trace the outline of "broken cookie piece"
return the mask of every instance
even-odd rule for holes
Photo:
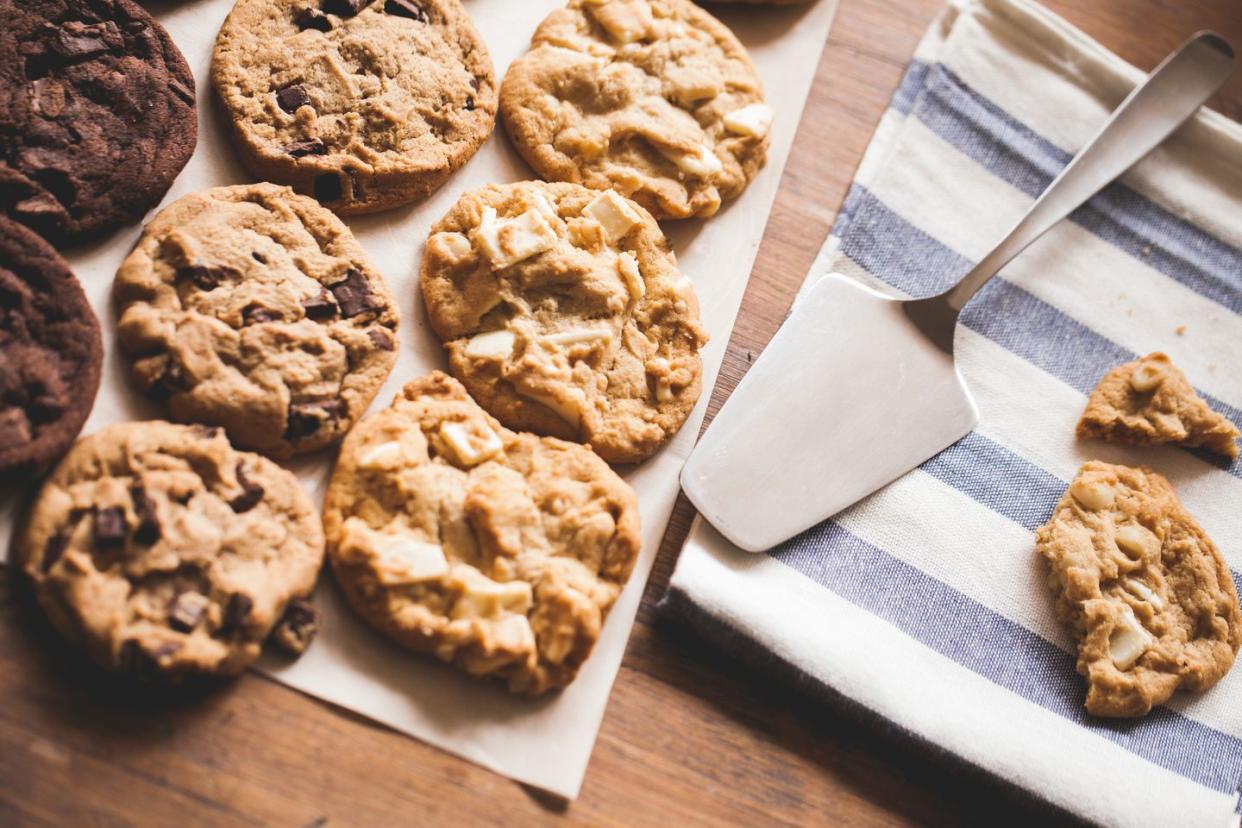
[[[1239,456],[1237,440],[1242,434],[1234,423],[1210,408],[1166,354],[1157,352],[1122,365],[1105,375],[1093,392],[1076,429],[1078,437],[1142,446],[1173,443],[1188,447],[1201,447],[1233,459]]]
[[[1138,718],[1169,699],[1178,688],[1201,693],[1226,675],[1242,642],[1242,613],[1229,568],[1213,542],[1180,503],[1167,479],[1149,469],[1090,462],[1082,466],[1048,522],[1036,532],[1037,549],[1050,565],[1049,583],[1056,596],[1056,613],[1078,637],[1078,669],[1090,682],[1085,708],[1096,716]]]

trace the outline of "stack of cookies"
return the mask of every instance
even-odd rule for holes
[[[13,29],[0,33],[0,76],[16,105],[0,112],[0,315],[0,469],[18,475],[52,470],[34,499],[13,548],[56,628],[108,668],[156,676],[236,674],[257,657],[266,640],[295,655],[309,645],[318,623],[310,598],[325,554],[347,599],[362,618],[398,643],[530,695],[566,686],[589,656],[639,554],[637,496],[609,464],[641,464],[677,434],[701,396],[703,331],[694,285],[681,271],[658,221],[709,217],[742,192],[764,164],[772,119],[757,72],[733,32],[689,0],[572,0],[536,27],[531,48],[498,84],[486,46],[460,0],[238,0],[217,36],[209,77],[243,166],[259,181],[185,195],[155,215],[118,271],[113,289],[117,337],[136,389],[162,406],[171,422],[121,423],[72,443],[89,414],[100,376],[100,328],[70,270],[48,244],[72,245],[136,220],[162,198],[196,144],[195,82],[169,35],[131,0],[0,0]],[[419,274],[429,326],[445,345],[447,371],[410,379],[389,408],[364,416],[397,362],[402,305],[341,218],[386,210],[424,198],[447,182],[489,138],[499,115],[515,148],[540,178],[467,192],[431,230]],[[321,517],[283,461],[341,446]]]

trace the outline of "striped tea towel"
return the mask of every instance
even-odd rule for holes
[[[1154,350],[1169,352],[1211,406],[1242,426],[1242,126],[1206,110],[1130,174],[1083,207],[1015,261],[966,308],[957,340],[957,360],[982,412],[978,430],[883,490],[765,555],[741,553],[700,521],[673,575],[666,608],[732,645],[754,644],[802,679],[858,702],[907,732],[1091,821],[1112,825],[1238,826],[1242,783],[1242,661],[1207,694],[1179,696],[1141,721],[1107,721],[1084,714],[1085,681],[1075,672],[1074,642],[1056,619],[1033,537],[1081,463],[1092,458],[1153,467],[1165,474],[1227,558],[1238,582],[1242,571],[1242,463],[1227,467],[1177,447],[1141,450],[1075,441],[1074,425],[1094,384],[1110,367]],[[1040,6],[1017,0],[955,0],[928,33],[878,129],[811,279],[834,270],[905,295],[927,296],[958,280],[1014,222],[1143,75]]]

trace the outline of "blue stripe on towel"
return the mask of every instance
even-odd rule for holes
[[[1142,720],[1108,721],[1089,717],[1080,705],[1084,690],[1072,657],[1030,631],[956,591],[940,581],[852,535],[831,520],[767,553],[859,607],[888,621],[918,641],[1002,687],[1071,721],[1151,762],[1222,793],[1236,793],[1242,773],[1242,741],[1165,708],[1157,708]]]
[[[963,324],[1087,395],[1102,376],[1117,365],[1138,356],[1003,278],[994,278],[966,307],[961,318]],[[912,296],[928,296],[947,288],[968,271],[973,263],[899,216],[861,186],[855,184],[855,208],[845,237],[841,239],[841,252],[867,272]],[[1242,410],[1200,392],[1211,408],[1242,427]],[[1196,451],[1196,455],[1220,467],[1224,460]],[[1242,460],[1228,468],[1232,475],[1242,478]]]
[[[947,142],[991,173],[1033,198],[1039,195],[1073,157],[988,100],[943,65],[912,64],[889,105],[896,111],[912,115]],[[1179,217],[1125,185],[1118,183],[1111,185],[1070,216],[1071,221],[1157,271],[1236,313],[1242,313],[1242,252]]]

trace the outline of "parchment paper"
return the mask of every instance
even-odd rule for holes
[[[716,6],[712,9],[739,35],[759,67],[776,116],[768,165],[742,196],[709,221],[665,222],[683,271],[693,279],[711,342],[704,351],[703,398],[677,437],[652,459],[624,474],[639,494],[644,547],[631,581],[612,610],[597,647],[573,685],[562,693],[536,700],[512,698],[502,688],[472,680],[430,659],[397,649],[354,618],[326,574],[315,596],[324,618],[319,638],[299,661],[267,657],[256,669],[301,691],[349,709],[525,783],[571,798],[578,793],[644,586],[678,491],[677,475],[697,435],[835,9],[836,0],[818,0],[805,6],[782,8]],[[465,191],[490,183],[523,180],[534,176],[509,145],[501,126],[470,163],[427,201],[374,216],[346,220],[397,296],[402,314],[400,359],[372,408],[386,407],[404,382],[446,364],[441,347],[427,326],[417,287],[417,271],[428,229]],[[200,133],[196,152],[163,203],[202,189],[251,180],[236,162],[207,80],[215,34],[232,5],[231,0],[145,3],[170,31],[193,69],[198,86]],[[96,245],[71,251],[67,257],[103,323],[106,357],[102,387],[84,434],[121,421],[157,418],[163,413],[131,388],[123,362],[114,348],[114,316],[109,300],[114,273],[141,233],[135,225]],[[525,50],[536,24],[563,0],[464,0],[490,49],[498,76]],[[331,451],[291,463],[318,503],[331,470]],[[0,491],[0,562],[8,552],[8,541],[23,492]]]

